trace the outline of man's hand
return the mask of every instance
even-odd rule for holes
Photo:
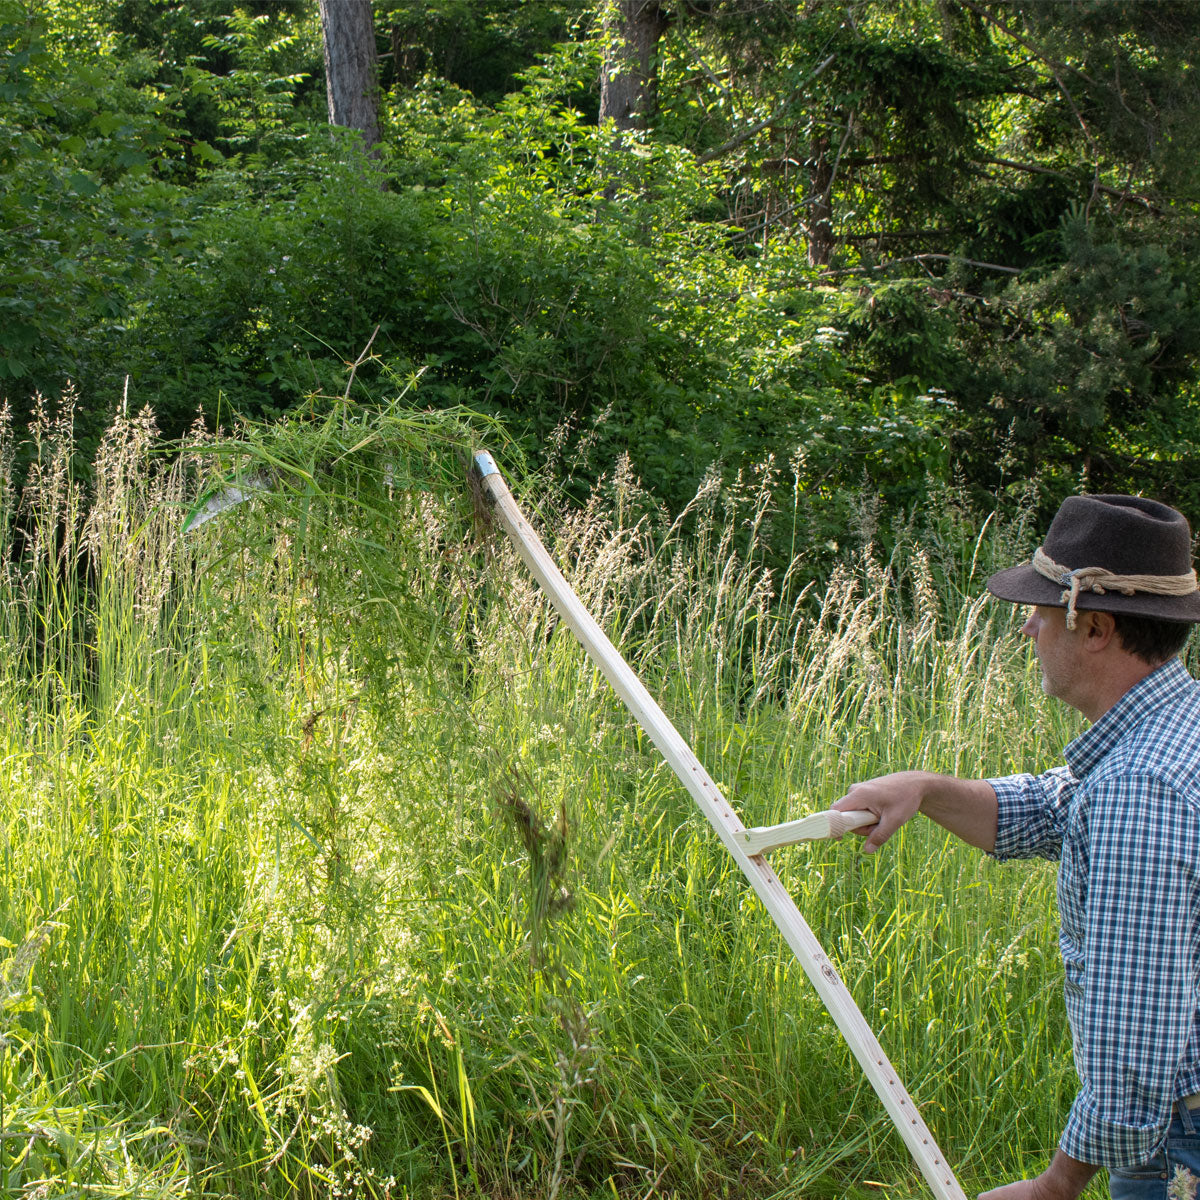
[[[853,784],[846,794],[831,806],[837,811],[871,811],[878,819],[875,824],[858,830],[865,837],[864,850],[870,854],[881,846],[919,810],[966,842],[981,849],[992,850],[996,840],[998,804],[994,788],[984,780],[968,780],[922,771],[904,771]]]
[[[1017,1181],[980,1194],[977,1200],[1077,1200],[1098,1168],[1070,1157],[1059,1149],[1046,1171],[1033,1179]]]
[[[861,828],[857,832],[865,836],[864,852],[872,853],[880,847],[907,821],[918,811],[930,776],[925,772],[907,771],[882,776],[853,784],[845,795],[832,805],[832,809],[844,811],[869,811],[879,819],[874,825]]]
[[[979,1194],[978,1200],[1049,1200],[1049,1196],[1038,1189],[1038,1179],[1017,1181]]]

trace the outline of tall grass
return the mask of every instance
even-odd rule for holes
[[[173,462],[156,456],[148,417],[116,423],[85,488],[75,472],[67,426],[43,419],[23,501],[6,492],[0,630],[2,1052],[0,1194],[146,1196],[922,1196],[922,1184],[802,973],[712,833],[503,545],[470,524],[457,455],[478,433],[464,418],[363,417],[343,408],[332,418],[205,446]],[[866,541],[819,596],[766,565],[789,514],[771,508],[780,483],[770,469],[730,490],[709,479],[687,513],[671,524],[621,468],[581,511],[544,510],[547,537],[583,595],[751,825],[781,820],[832,802],[856,779],[898,766],[996,774],[1048,762],[1073,729],[1032,684],[1010,614],[979,601],[981,571],[1021,536],[952,511],[883,564]],[[1035,1168],[1052,1148],[1074,1088],[1056,964],[1052,867],[996,866],[918,821],[869,860],[848,843],[789,848],[772,859],[850,985],[969,1190]],[[205,489],[267,470],[274,487],[184,537],[184,518]]]

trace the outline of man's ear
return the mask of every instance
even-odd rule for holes
[[[1116,636],[1115,621],[1111,613],[1091,610],[1077,611],[1077,629],[1082,635],[1085,649],[1094,652],[1102,651],[1115,642]]]

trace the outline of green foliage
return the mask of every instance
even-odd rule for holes
[[[69,377],[86,380],[93,365],[106,359],[134,294],[153,275],[155,252],[178,234],[180,194],[170,181],[174,116],[165,97],[140,83],[146,71],[145,59],[128,60],[115,69],[102,44],[88,46],[70,35],[55,41],[41,16],[19,0],[4,0],[0,15],[0,169],[6,183],[0,198],[0,259],[4,264],[0,288],[0,386],[17,406],[36,390],[60,391]]]
[[[1061,154],[1071,142],[1092,161],[1115,162],[1128,181],[1137,181],[1162,199],[1195,198],[1197,133],[1191,114],[1200,100],[1200,87],[1190,66],[1200,34],[1200,16],[1193,5],[1175,0],[1150,6],[1114,0],[1066,8],[1041,0],[1023,3],[995,7],[1007,24],[1042,50],[1045,58],[1026,67],[1046,79],[1047,67],[1059,66],[1058,89],[1035,128]]]
[[[5,869],[0,889],[0,1192],[64,1186],[116,1195],[427,1195],[864,1194],[868,1177],[918,1189],[810,991],[671,781],[502,548],[488,561],[468,530],[459,456],[479,437],[503,446],[579,587],[746,814],[775,821],[887,766],[1006,771],[1040,763],[1071,732],[1011,660],[1004,620],[969,600],[989,566],[1027,553],[1030,529],[970,515],[980,495],[1030,515],[1075,488],[1147,490],[1200,513],[1195,259],[1197,12],[1194,3],[702,3],[679,5],[658,50],[660,116],[653,130],[622,137],[594,126],[603,49],[591,4],[380,0],[387,140],[381,165],[367,165],[323,126],[318,25],[311,2],[0,0],[0,387],[31,439],[0,447],[0,827]],[[984,1184],[1041,1158],[1070,1098],[1046,872],[1015,882],[916,828],[865,868],[846,846],[790,851],[778,863],[972,1183]],[[255,492],[237,511],[180,536],[197,500],[236,486]],[[182,457],[158,453],[158,433],[190,437]],[[929,902],[966,886],[971,907]]]
[[[197,415],[273,416],[337,389],[344,367],[372,343],[355,376],[356,398],[376,403],[420,377],[420,403],[476,406],[505,419],[537,462],[553,462],[578,499],[622,452],[677,510],[715,460],[729,476],[768,454],[802,463],[816,547],[836,540],[863,495],[898,511],[959,470],[980,496],[1004,496],[1011,482],[1037,477],[1047,505],[1075,486],[1146,489],[1191,505],[1187,463],[1196,435],[1191,128],[1188,52],[1200,32],[1189,6],[1055,5],[762,5],[742,0],[681,7],[658,49],[660,115],[654,129],[623,138],[592,123],[604,45],[590,10],[575,4],[459,4],[379,6],[388,136],[382,164],[365,166],[321,124],[319,28],[311,5],[253,3],[228,13],[212,0],[191,6],[3,1],[5,108],[0,117],[0,231],[1,381],[22,422],[36,394],[78,384],[84,440],[94,442],[119,396],[153,402],[165,434],[179,437]]]
[[[1134,475],[1140,464],[1122,455],[1119,443],[1151,417],[1184,430],[1188,379],[1200,345],[1194,272],[1173,260],[1160,245],[1100,243],[1082,222],[1063,224],[1066,263],[1044,277],[1013,290],[1012,301],[1017,318],[1040,334],[1010,343],[1011,355],[994,354],[989,365],[1008,382],[1002,393],[1013,410],[1013,438],[1033,443],[1047,437],[1064,444],[1100,482]],[[1037,410],[1021,412],[1020,400],[1037,397]]]
[[[850,286],[847,355],[871,387],[904,382],[943,394],[953,415],[953,459],[977,488],[993,495],[1012,478],[1039,478],[1048,506],[1077,486],[1154,492],[1194,508],[1199,499],[1181,466],[1195,440],[1192,254],[1195,230],[1189,207],[1197,182],[1193,142],[1196,81],[1185,63],[1200,41],[1195,6],[1008,4],[965,7],[929,4],[780,7],[766,27],[752,30],[745,7],[731,0],[680,24],[664,41],[660,136],[714,150],[731,221],[743,230],[743,252],[778,258],[781,243],[801,236],[813,262],[832,261],[834,286]]]
[[[0,291],[0,385],[22,421],[29,418],[35,393],[58,394],[73,380],[88,397],[104,397],[79,414],[83,444],[94,444],[127,376],[139,374],[137,355],[129,355],[131,320],[152,303],[162,275],[190,263],[195,215],[205,209],[184,186],[203,170],[223,162],[221,153],[189,129],[198,103],[215,105],[214,141],[236,157],[241,170],[269,175],[282,158],[293,159],[299,146],[294,92],[301,76],[279,76],[274,64],[297,41],[294,33],[261,46],[266,19],[233,15],[222,38],[207,34],[206,43],[232,63],[228,76],[214,75],[189,62],[179,64],[166,82],[159,62],[105,30],[103,6],[32,7],[21,0],[5,0],[0,10],[0,81],[4,102],[0,116],[0,166],[6,185],[0,200],[0,259],[5,265]],[[214,190],[244,186],[228,174],[212,181]],[[187,406],[189,422],[198,407],[194,396]]]
[[[315,104],[298,111],[298,95],[311,73],[303,68],[313,62],[312,29],[277,31],[268,13],[253,17],[239,9],[224,19],[225,31],[206,34],[203,40],[204,49],[231,63],[228,70],[219,74],[193,66],[186,67],[182,78],[192,101],[211,98],[219,115],[217,146],[237,159],[238,165],[251,175],[261,173],[265,167],[293,157],[304,157],[305,134],[311,131],[301,118],[318,116]]]
[[[1077,214],[1060,223],[1061,263],[1016,280],[985,298],[926,283],[885,283],[871,288],[853,316],[853,355],[872,376],[884,381],[902,375],[939,380],[953,404],[954,456],[976,487],[994,492],[1015,480],[1018,488],[1035,478],[1050,510],[1071,490],[1146,492],[1166,498],[1192,512],[1200,508],[1200,494],[1188,471],[1198,433],[1194,375],[1198,321],[1195,274],[1188,261],[1169,254],[1161,245],[1139,239],[1103,237]]]
[[[153,58],[155,84],[178,99],[185,152],[193,176],[218,160],[211,151],[218,146],[224,154],[249,156],[242,164],[259,172],[265,160],[272,163],[288,152],[303,153],[292,127],[313,116],[323,116],[322,57],[315,7],[298,0],[249,0],[233,9],[219,0],[197,0],[184,6],[129,0],[94,0],[114,36],[114,53]]]
[[[250,415],[285,411],[315,392],[333,392],[342,369],[375,334],[371,360],[356,375],[361,396],[377,395],[383,379],[421,376],[420,397],[438,404],[468,403],[505,417],[536,459],[545,457],[563,429],[584,439],[591,464],[603,464],[629,448],[638,471],[655,480],[669,504],[683,504],[713,458],[734,468],[773,450],[786,458],[800,443],[809,446],[815,487],[826,497],[872,473],[879,487],[912,489],[906,473],[934,443],[919,430],[936,428],[909,403],[920,391],[907,383],[855,396],[834,335],[820,332],[831,322],[827,297],[772,299],[779,277],[726,255],[721,227],[693,219],[711,198],[704,178],[685,155],[638,145],[616,147],[556,98],[570,75],[533,75],[525,88],[490,115],[455,91],[422,86],[391,117],[404,134],[401,189],[383,192],[356,161],[310,151],[317,179],[275,192],[255,207],[219,192],[186,248],[148,294],[127,342],[134,397],[153,397],[163,429],[176,435],[189,425],[197,401]],[[578,489],[586,488],[597,468],[577,457]],[[931,459],[916,474],[940,469]]]
[[[328,144],[313,148],[304,172],[309,180],[294,179],[295,190],[279,188],[256,206],[226,194],[222,179],[207,212],[193,225],[191,239],[146,293],[125,345],[135,397],[153,401],[167,434],[179,437],[202,407],[212,417],[239,412],[248,416],[275,415],[317,393],[338,393],[345,364],[354,360],[380,326],[376,349],[394,357],[420,342],[428,291],[423,272],[432,235],[432,201],[418,192],[384,193],[362,172],[359,163]],[[377,366],[369,364],[359,373],[359,385],[371,385],[379,378]]]
[[[535,5],[516,0],[378,0],[375,6],[376,28],[388,44],[390,53],[382,66],[381,83],[385,90],[407,91],[427,72],[473,94],[479,100],[493,104],[517,87],[518,76],[554,43],[567,40],[572,26],[590,14],[591,5],[581,0],[540,0]]]

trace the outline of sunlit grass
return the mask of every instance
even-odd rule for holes
[[[503,545],[473,531],[459,453],[475,435],[464,417],[371,419],[343,408],[328,421],[206,445],[173,463],[154,454],[147,420],[118,423],[86,489],[73,472],[68,434],[47,422],[0,587],[1,936],[5,938],[0,1193],[132,1196],[922,1196],[916,1171],[798,966],[712,832]],[[983,567],[1011,534],[949,511],[937,545],[905,543],[887,565],[867,547],[816,596],[765,569],[771,479],[729,491],[710,481],[674,527],[620,469],[581,512],[545,511],[548,538],[577,586],[750,825],[781,820],[831,803],[856,779],[899,766],[994,774],[1047,763],[1074,728],[1031,684],[1010,614],[977,599]],[[1075,1086],[1059,993],[1051,865],[996,866],[919,821],[869,860],[848,843],[789,848],[772,859],[876,1030],[968,1190],[1038,1168],[1054,1145]],[[200,493],[265,466],[275,486],[185,537],[182,522]]]

